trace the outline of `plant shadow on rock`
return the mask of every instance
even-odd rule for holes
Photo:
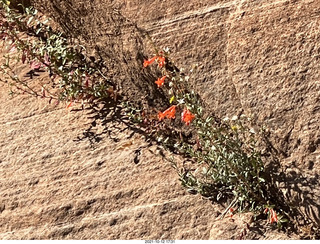
[[[52,11],[54,18],[71,37],[82,39],[92,51],[91,60],[94,66],[99,64],[99,68],[108,81],[115,82],[115,90],[119,93],[118,100],[123,99],[132,102],[146,110],[163,108],[169,106],[166,95],[155,86],[154,82],[160,73],[154,70],[142,69],[142,63],[145,58],[146,49],[144,44],[147,36],[146,32],[138,27],[124,16],[111,6],[103,6],[109,3],[104,3],[102,7],[109,11],[103,15],[109,18],[93,15],[98,12],[95,3],[89,2],[65,0],[61,3],[57,1],[48,1],[45,12]],[[266,165],[265,172],[266,180],[273,183],[269,188],[269,193],[273,198],[280,208],[294,216],[295,220],[302,225],[312,224],[318,228],[320,224],[319,215],[320,209],[311,193],[311,186],[319,183],[319,175],[308,178],[299,173],[278,172],[281,168],[280,160],[275,160]],[[111,134],[114,129],[120,131],[128,129],[132,130],[129,138],[138,133],[146,136],[150,135],[144,129],[138,127],[123,113],[123,109],[117,102],[111,99],[107,101],[100,101],[100,105],[95,104],[87,108],[89,117],[92,121],[88,128],[78,140],[88,139],[93,146],[101,140],[106,133],[115,141],[119,139]],[[105,35],[87,31],[91,29],[100,30]],[[100,124],[103,128],[100,133],[95,129]],[[91,28],[80,26],[84,23],[92,25]],[[123,129],[117,122],[123,123],[128,127]],[[300,209],[301,204],[305,209],[303,214]],[[278,154],[271,150],[271,154]]]
[[[265,170],[265,177],[268,182],[273,182],[267,188],[268,194],[277,208],[288,214],[292,217],[291,222],[285,225],[287,233],[299,233],[304,239],[319,238],[319,234],[320,218],[319,220],[320,207],[316,202],[315,197],[312,193],[312,186],[316,185],[319,181],[319,176],[307,177],[292,168],[290,172],[283,172],[279,158],[282,156],[275,150],[273,146],[270,146],[269,152],[272,156],[273,160],[266,165]],[[99,143],[106,134],[117,143],[120,138],[113,134],[114,129],[120,132],[127,130],[133,131],[126,139],[130,139],[134,134],[138,133],[155,142],[156,138],[151,136],[144,128],[131,121],[123,111],[125,109],[116,101],[111,100],[107,101],[101,101],[100,104],[95,104],[87,108],[88,116],[92,121],[88,128],[78,140],[88,139],[93,147],[95,143]],[[143,72],[144,74],[142,83],[133,83],[139,92],[143,91],[147,94],[144,98],[143,103],[139,101],[142,106],[147,109],[157,107],[168,106],[167,99],[165,95],[158,89],[149,88],[154,86],[153,82],[157,77],[147,72]],[[222,198],[218,201],[215,200],[217,196],[217,192],[209,187],[205,190],[206,194],[205,197],[211,201],[225,206],[230,203],[229,199]],[[260,222],[249,230],[260,235],[263,227]],[[310,231],[301,232],[301,227],[310,226]],[[99,125],[103,127],[102,132],[96,132],[96,127]],[[267,217],[263,215],[260,215],[256,218],[261,221]],[[131,98],[136,93],[132,92],[126,99]],[[156,103],[151,99],[156,98]],[[103,54],[100,58],[103,59]],[[143,56],[141,51],[141,58]],[[124,128],[121,124],[126,126]]]
[[[273,160],[265,165],[265,179],[270,183],[267,188],[269,197],[277,208],[291,216],[290,222],[285,225],[287,233],[299,233],[303,239],[319,238],[319,217],[320,207],[315,200],[316,195],[312,194],[312,186],[316,186],[319,181],[319,176],[306,177],[293,168],[290,168],[290,172],[284,172],[276,155],[279,154],[270,148]],[[130,131],[129,136],[125,139],[129,139],[136,134],[140,134],[144,136],[148,142],[156,141],[156,137],[151,136],[144,128],[131,121],[124,112],[124,108],[115,101],[110,100],[108,101],[103,101],[99,104],[94,104],[86,109],[88,117],[91,121],[90,125],[83,135],[78,137],[78,140],[89,140],[92,147],[103,139],[105,134],[115,142],[119,141],[118,133],[114,133],[115,129],[117,132]],[[218,201],[216,200],[217,196],[217,192],[208,185],[204,197],[216,204],[217,203],[225,207],[230,203],[230,199],[222,198]],[[257,216],[258,222],[249,230],[258,235],[264,232],[262,223],[267,217],[261,214]],[[310,231],[301,232],[305,226],[310,226]],[[97,132],[97,126],[102,126],[102,131]],[[188,192],[194,194],[194,192]]]
[[[118,94],[126,100],[141,104],[145,107],[159,108],[167,105],[164,94],[158,89],[154,83],[159,74],[155,69],[150,72],[149,68],[145,70],[142,66],[143,62],[146,58],[145,54],[147,49],[144,44],[149,37],[146,31],[140,28],[134,23],[121,14],[120,7],[115,5],[112,1],[107,1],[98,5],[93,2],[73,1],[67,0],[62,2],[58,1],[33,1],[36,8],[50,13],[52,18],[57,22],[69,38],[86,44],[87,51],[93,64],[101,66],[99,68],[105,79],[114,83]],[[43,2],[47,3],[46,9],[43,8]]]
[[[320,196],[320,192],[316,190],[313,186],[317,186],[319,182],[319,175],[317,174],[307,178],[294,164],[287,168],[284,168],[281,164],[281,158],[283,157],[283,153],[278,151],[270,141],[271,135],[263,135],[267,146],[267,152],[265,156],[273,159],[265,164],[266,178],[269,182],[271,182],[269,190],[275,204],[288,213],[290,218],[289,229],[294,232],[298,232],[302,238],[308,239],[312,238],[316,239],[320,239],[320,207],[317,201]]]
[[[130,130],[133,132],[125,139],[130,139],[135,133],[139,133],[145,135],[147,135],[143,130],[138,128],[134,123],[129,120],[127,116],[123,114],[123,109],[117,102],[111,101],[108,103],[93,104],[86,108],[88,118],[91,122],[88,128],[74,141],[85,140],[89,140],[91,147],[94,147],[96,143],[99,143],[104,137],[106,135],[115,142],[117,142],[121,139],[117,135],[112,135],[115,130],[120,133],[126,130]],[[98,132],[97,127],[102,126],[102,131]],[[120,125],[126,125],[124,127]]]

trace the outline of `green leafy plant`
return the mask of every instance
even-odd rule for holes
[[[2,58],[6,60],[1,64],[0,71],[4,76],[0,81],[4,82],[10,85],[12,93],[28,93],[35,96],[52,99],[59,101],[80,102],[88,102],[99,99],[116,98],[113,84],[108,80],[104,76],[100,70],[91,66],[88,60],[85,47],[79,44],[70,43],[62,32],[56,31],[49,25],[50,19],[40,16],[37,10],[32,7],[23,8],[25,12],[21,13],[14,9],[10,8],[10,2],[5,0],[1,0],[2,10],[0,14],[0,36],[6,45],[4,46],[11,51]],[[16,67],[18,63],[29,64],[30,68],[29,74],[31,79],[37,72],[44,70],[48,71],[50,78],[50,82],[35,86],[31,86],[31,80],[20,79],[16,72]]]
[[[195,91],[191,90],[190,82],[195,65],[190,71],[190,76],[185,74],[184,70],[178,68],[170,57],[170,49],[159,51],[155,46],[155,55],[151,58],[144,61],[143,66],[147,69],[156,62],[160,76],[153,84],[166,95],[169,106],[156,113],[145,111],[129,101],[123,101],[122,104],[128,117],[134,122],[146,128],[146,132],[155,137],[165,148],[184,155],[186,163],[180,167],[173,159],[172,164],[179,174],[182,185],[192,194],[198,193],[213,200],[231,199],[230,204],[222,215],[223,217],[230,209],[240,211],[249,209],[262,212],[264,207],[268,209],[270,224],[275,222],[280,226],[287,221],[282,215],[277,215],[268,190],[268,185],[265,168],[258,145],[260,132],[253,129],[250,117],[243,115],[222,119],[206,112],[206,104]],[[92,102],[96,100],[112,99],[117,100],[117,95],[113,84],[103,74],[99,69],[92,67],[88,61],[85,47],[79,44],[70,43],[63,33],[55,30],[49,25],[50,19],[40,16],[35,8],[24,8],[23,14],[9,7],[11,2],[5,0],[1,0],[3,9],[0,13],[0,36],[8,50],[8,54],[4,56],[0,71],[3,75],[0,81],[9,84],[13,93],[28,93],[32,95],[59,101],[69,101],[69,106],[74,102]],[[49,72],[49,82],[35,85],[31,82],[32,76],[43,69]],[[17,63],[30,64],[29,79],[18,78],[16,67]]]
[[[144,61],[144,68],[157,63],[162,75],[154,84],[166,94],[171,106],[163,111],[159,111],[157,116],[148,117],[153,123],[147,123],[154,126],[154,131],[159,141],[165,147],[175,151],[187,158],[182,166],[177,164],[173,159],[171,161],[179,176],[182,184],[192,194],[198,193],[212,200],[232,199],[221,218],[231,209],[236,209],[240,212],[246,210],[255,211],[261,213],[264,207],[272,202],[272,194],[268,191],[270,184],[267,180],[264,164],[259,146],[262,131],[252,128],[253,120],[244,114],[230,118],[221,119],[209,114],[205,110],[206,106],[198,94],[191,89],[189,83],[191,78],[182,70],[177,68],[169,56],[169,50],[157,51],[154,57]],[[280,218],[272,217],[271,224],[276,222],[279,227],[288,220],[279,214]],[[277,216],[276,211],[272,209],[273,216]],[[193,67],[190,72],[192,77],[192,71],[197,67]]]

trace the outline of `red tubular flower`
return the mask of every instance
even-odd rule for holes
[[[163,112],[159,112],[158,115],[159,121],[163,120],[165,117],[169,119],[175,119],[176,107],[176,105],[174,105],[172,106]]]
[[[159,67],[163,67],[165,64],[165,57],[161,56],[158,56],[158,63]]]
[[[170,119],[175,119],[176,107],[176,105],[174,105],[172,106],[165,111],[164,113],[166,113],[167,118]]]
[[[270,209],[270,220],[269,220],[271,224],[274,222],[278,222],[278,220],[276,212],[272,209]]]
[[[159,86],[157,87],[161,87],[164,83],[164,79],[165,81],[166,76],[161,77],[163,78],[158,78],[158,80],[154,82]]]
[[[165,114],[159,111],[158,116],[159,121],[161,121],[165,118]]]
[[[146,67],[150,65],[156,60],[157,56],[156,56],[152,58],[147,60],[144,60],[143,66]]]
[[[184,109],[181,115],[181,118],[183,122],[185,122],[186,125],[190,125],[190,124],[195,117],[195,115],[191,113],[188,109]]]

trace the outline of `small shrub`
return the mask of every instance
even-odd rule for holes
[[[157,116],[150,116],[143,121],[147,124],[153,126],[153,132],[163,146],[183,155],[186,160],[182,166],[177,164],[172,157],[171,161],[172,165],[176,170],[180,178],[181,184],[192,194],[200,194],[212,200],[218,201],[222,199],[232,199],[229,205],[221,216],[222,218],[230,209],[240,211],[248,210],[261,214],[265,208],[269,208],[269,224],[276,223],[280,229],[287,220],[283,215],[289,215],[284,211],[279,209],[283,214],[276,214],[275,205],[270,207],[274,197],[269,191],[271,184],[268,180],[259,145],[262,137],[264,127],[258,131],[251,126],[254,121],[244,114],[230,118],[221,119],[209,114],[205,110],[206,106],[198,94],[191,89],[189,83],[191,78],[183,70],[176,67],[169,56],[169,50],[164,50],[156,53],[154,57],[144,61],[144,68],[157,63],[162,75],[159,79],[155,80],[155,85],[166,94],[171,106],[159,112]],[[195,65],[190,71],[192,78],[192,72],[196,67]]]
[[[86,102],[99,99],[116,98],[112,83],[104,77],[101,71],[95,68],[91,67],[86,54],[86,49],[82,45],[76,44],[70,44],[62,32],[56,31],[49,25],[50,19],[40,16],[36,9],[32,7],[25,8],[21,6],[25,12],[21,13],[14,9],[10,8],[10,2],[5,0],[1,0],[1,4],[3,9],[0,14],[0,36],[8,48],[11,52],[3,57],[5,60],[1,66],[0,71],[4,76],[0,81],[4,82],[10,85],[13,94],[20,93],[27,93],[35,96],[52,99],[59,101],[80,102]],[[43,69],[49,72],[50,78],[50,82],[36,87],[30,85],[31,80],[19,79],[15,68],[18,63],[29,63],[30,67],[29,75],[31,79],[37,72]]]
[[[176,150],[181,153],[190,158],[197,166],[195,171],[181,172],[180,175],[182,184],[191,191],[200,193],[203,195],[209,195],[208,188],[211,193],[214,188],[217,193],[217,200],[224,196],[234,196],[235,202],[243,206],[244,203],[248,203],[253,204],[264,199],[263,185],[266,181],[263,177],[264,166],[256,146],[255,133],[249,126],[250,119],[243,115],[239,118],[236,116],[231,119],[220,120],[211,116],[205,115],[203,107],[203,103],[195,92],[190,89],[188,84],[190,77],[185,75],[178,69],[174,67],[166,52],[162,52],[151,59],[144,61],[144,68],[156,61],[164,76],[155,81],[156,86],[166,89],[172,106],[164,111],[159,111],[158,116],[159,123],[165,123],[164,120],[174,120],[178,116],[181,121],[174,126],[185,127],[191,127],[192,140],[186,141],[180,138],[173,138],[174,143],[171,142]],[[167,145],[172,138],[166,137],[159,139]],[[179,112],[181,115],[175,115]]]
[[[157,51],[153,57],[144,61],[143,67],[147,69],[156,63],[161,75],[158,79],[154,81],[154,85],[165,94],[170,105],[155,113],[146,111],[127,101],[122,102],[127,115],[134,122],[146,128],[146,132],[155,137],[164,147],[183,155],[191,164],[180,166],[172,159],[172,164],[179,174],[182,185],[191,193],[198,193],[213,200],[232,199],[224,214],[231,210],[234,214],[235,208],[239,211],[248,209],[262,212],[263,208],[267,208],[270,223],[276,222],[279,226],[287,220],[276,213],[270,194],[264,165],[258,145],[260,132],[251,128],[251,119],[245,115],[235,116],[231,118],[221,119],[209,114],[205,110],[205,104],[197,93],[190,88],[189,81],[196,66],[190,71],[191,76],[186,75],[182,69],[177,68],[169,56],[169,49]],[[73,102],[92,102],[96,100],[112,99],[117,100],[117,95],[113,84],[102,73],[99,69],[91,66],[88,60],[85,47],[79,44],[70,44],[63,33],[52,29],[49,24],[51,20],[40,16],[35,8],[29,7],[22,13],[10,8],[10,1],[1,0],[3,9],[0,13],[0,38],[5,42],[5,47],[11,51],[3,57],[4,61],[0,67],[0,71],[3,75],[0,80],[10,86],[13,94],[26,93],[51,100],[68,101],[70,107]],[[47,70],[50,77],[50,82],[34,86],[30,82],[33,76],[42,69]],[[30,67],[29,75],[31,79],[27,80],[19,78],[16,72],[17,63],[29,63]]]

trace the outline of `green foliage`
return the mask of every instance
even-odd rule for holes
[[[22,13],[10,8],[10,2],[2,0],[0,4],[2,4],[3,10],[1,14],[0,37],[6,42],[8,50],[17,49],[17,54],[10,53],[4,57],[6,59],[5,64],[0,67],[0,71],[5,75],[6,79],[0,80],[9,84],[12,88],[12,93],[17,93],[21,92],[52,99],[70,101],[92,101],[96,99],[105,99],[114,95],[112,87],[108,84],[112,83],[106,80],[101,71],[91,65],[88,61],[85,47],[78,44],[70,44],[65,36],[62,32],[56,31],[49,25],[51,20],[39,15],[36,9],[32,7],[24,8],[24,12]],[[48,84],[42,84],[38,89],[30,85],[30,81],[26,81],[18,78],[14,67],[21,62],[30,64],[30,76],[38,72],[43,69],[48,71],[52,81]]]
[[[197,132],[198,147],[197,148],[187,143],[182,143],[178,145],[180,151],[191,157],[197,165],[197,170],[193,175],[190,171],[186,177],[197,178],[197,184],[214,187],[218,193],[217,200],[225,195],[232,195],[238,200],[240,204],[247,203],[251,204],[256,201],[260,201],[264,198],[263,185],[265,181],[262,175],[264,168],[263,163],[260,156],[260,152],[256,149],[254,135],[244,123],[247,122],[245,117],[226,122],[221,122],[217,123],[211,116],[204,119],[198,117],[194,122]]]
[[[221,119],[207,113],[205,103],[196,92],[192,90],[189,84],[196,66],[190,70],[190,76],[186,75],[183,69],[178,69],[170,58],[168,49],[159,52],[155,47],[156,56],[144,62],[145,68],[156,61],[162,76],[155,83],[166,96],[171,107],[157,114],[138,107],[128,101],[122,103],[126,114],[134,122],[144,126],[150,135],[157,136],[157,140],[165,147],[184,155],[189,164],[184,164],[182,168],[173,160],[172,164],[179,174],[182,185],[192,194],[198,193],[204,196],[218,201],[223,198],[229,198],[233,199],[227,210],[237,206],[239,211],[246,209],[261,211],[263,206],[270,202],[270,198],[267,193],[268,182],[265,177],[265,169],[258,146],[259,132],[254,130],[250,118],[244,115]],[[24,14],[10,8],[10,1],[1,0],[3,10],[0,14],[0,38],[4,40],[9,50],[16,49],[18,54],[10,53],[3,57],[4,61],[0,68],[0,72],[7,78],[0,80],[12,86],[12,93],[28,93],[32,95],[56,100],[88,102],[109,98],[118,99],[110,83],[100,70],[92,66],[87,60],[86,48],[78,44],[71,44],[62,32],[53,30],[49,25],[50,20],[40,16],[35,8],[24,8]],[[51,79],[49,83],[45,83],[37,87],[32,86],[29,81],[18,77],[15,67],[17,63],[30,63],[30,76],[44,69],[49,72]],[[278,225],[287,221],[279,215]],[[275,213],[272,209],[272,219],[275,220]]]
[[[187,187],[189,192],[196,192],[209,197],[215,196],[217,200],[223,197],[228,197],[233,196],[240,207],[253,206],[267,200],[264,191],[265,180],[263,176],[264,170],[264,165],[261,158],[261,154],[257,146],[257,133],[250,127],[251,119],[243,115],[239,117],[235,116],[231,119],[227,118],[223,120],[205,114],[204,103],[200,98],[189,86],[189,76],[187,76],[178,69],[164,66],[161,71],[169,80],[163,90],[167,89],[168,98],[171,104],[174,101],[178,107],[181,106],[186,107],[195,117],[190,126],[191,128],[182,124],[175,124],[175,127],[180,127],[191,130],[192,140],[186,140],[182,137],[168,136],[166,140],[162,140],[166,145],[173,144],[175,148],[178,152],[183,154],[194,163],[189,168],[179,172],[183,187]],[[167,63],[174,67],[173,62],[169,59],[168,54],[164,52],[166,56]],[[175,165],[176,170],[179,166]]]

